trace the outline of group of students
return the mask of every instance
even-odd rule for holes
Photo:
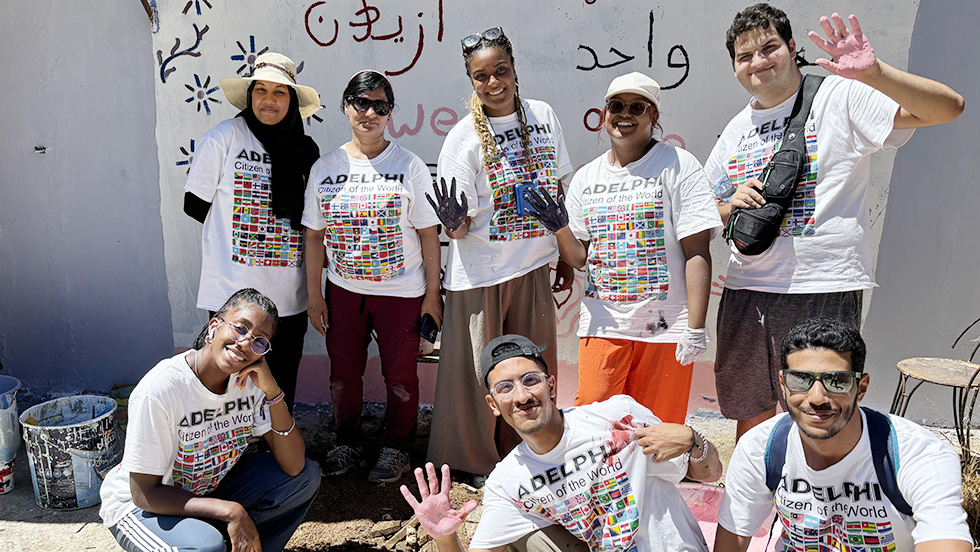
[[[422,159],[387,139],[385,131],[395,100],[391,82],[376,70],[359,71],[348,82],[339,104],[351,127],[351,141],[324,155],[303,129],[303,120],[320,108],[317,91],[297,83],[295,67],[288,57],[270,52],[258,57],[250,77],[221,79],[226,96],[242,112],[216,126],[201,140],[188,176],[183,210],[203,225],[203,255],[198,304],[211,317],[191,350],[157,364],[132,393],[125,459],[104,482],[102,518],[125,549],[281,550],[311,504],[322,474],[336,475],[367,464],[359,427],[368,345],[375,331],[387,393],[383,446],[368,479],[373,482],[396,481],[407,472],[418,425],[419,386],[417,372],[420,320],[428,316],[443,330],[428,459],[458,469],[457,478],[480,485],[499,462],[541,428],[560,429],[564,413],[531,429],[513,421],[543,410],[542,400],[532,400],[509,417],[497,399],[537,388],[554,399],[557,340],[552,292],[571,287],[574,268],[587,267],[587,284],[581,304],[577,406],[600,405],[616,395],[630,396],[604,459],[636,440],[659,462],[698,452],[711,469],[679,464],[665,473],[705,480],[721,475],[716,453],[684,423],[694,361],[706,348],[705,320],[711,281],[710,243],[734,207],[750,209],[764,203],[759,184],[732,156],[727,129],[704,169],[692,154],[656,139],[661,107],[660,86],[646,74],[630,73],[613,79],[604,96],[603,125],[611,149],[573,173],[559,121],[549,104],[520,97],[512,43],[499,26],[461,39],[463,59],[473,89],[469,113],[446,135],[434,184]],[[753,289],[752,278],[769,271],[799,287],[794,269],[778,260],[799,236],[862,239],[861,214],[845,213],[815,223],[812,203],[797,234],[757,259],[733,258],[719,322],[719,393],[723,412],[755,426],[781,399],[777,339],[765,324],[750,336],[764,351],[738,360],[739,322],[756,318],[754,298],[727,295]],[[759,117],[778,116],[800,86],[794,42],[783,12],[759,4],[738,15],[728,35],[733,70],[753,97],[734,149],[748,151]],[[895,103],[894,73],[851,91],[869,65],[851,50],[860,30],[853,18],[854,34],[825,25],[835,77],[831,87],[847,97],[823,97],[824,104],[849,101],[866,112],[868,132],[853,165],[886,144],[893,129],[943,122],[921,117],[918,101]],[[337,443],[320,465],[309,461],[291,414],[308,322],[325,337],[330,363],[330,390],[337,428]],[[545,377],[526,372],[490,385],[495,341],[507,334],[522,336],[513,356],[539,363]],[[771,315],[785,335],[793,323],[840,308],[810,297]],[[439,224],[450,239],[444,277],[440,275]],[[270,452],[242,455],[251,436],[263,436]],[[833,257],[831,243],[822,238],[811,258]],[[815,140],[808,168],[821,186],[814,153],[825,143]],[[418,484],[438,496],[438,479],[430,467],[429,485]],[[807,287],[773,290],[800,299]],[[846,197],[849,176],[829,194]],[[843,318],[860,322],[860,296],[855,307]],[[865,282],[844,293],[852,304]],[[733,376],[736,365],[761,375]],[[873,59],[874,71],[897,71]],[[840,216],[858,219],[854,227],[839,223]],[[659,426],[652,438],[638,428]],[[560,257],[553,282],[549,264]]]

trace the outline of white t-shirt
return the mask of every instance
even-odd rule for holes
[[[607,152],[583,167],[575,174],[566,197],[570,229],[577,239],[590,241],[587,258],[588,278],[580,309],[579,335],[665,343],[678,342],[687,325],[686,259],[679,240],[702,231],[721,228],[721,220],[707,180],[697,159],[687,151],[658,142],[641,158],[620,169],[609,164]]]
[[[526,163],[520,138],[517,113],[502,117],[487,117],[502,156],[487,170],[483,167],[481,143],[474,127],[472,113],[468,114],[450,130],[444,142],[438,161],[438,177],[445,178],[448,190],[452,178],[456,179],[458,200],[460,191],[467,196],[471,221],[466,235],[458,240],[450,240],[444,283],[446,290],[458,291],[490,286],[519,277],[557,258],[557,242],[551,233],[533,217],[517,215],[515,184],[532,181],[532,171],[539,183],[555,198],[559,180],[566,179],[572,171],[559,122],[552,108],[544,102],[526,99],[523,103],[530,135],[532,163]]]
[[[235,375],[230,376],[225,395],[217,395],[208,390],[193,372],[185,359],[189,351],[160,362],[143,377],[132,393],[128,405],[129,419],[123,461],[108,473],[100,489],[102,502],[100,514],[106,527],[111,527],[134,508],[130,487],[130,472],[163,476],[163,483],[201,495],[212,492],[237,461],[253,436],[261,436],[271,428],[271,420],[263,401],[265,395],[248,379],[243,389],[238,389]]]
[[[370,160],[354,159],[343,146],[323,156],[312,166],[302,221],[307,228],[325,231],[323,241],[328,261],[327,280],[354,293],[402,297],[418,297],[424,294],[426,285],[420,239],[416,229],[439,225],[438,218],[424,197],[426,191],[431,192],[431,176],[424,162],[413,153],[391,142],[382,153]]]
[[[253,287],[274,301],[281,317],[306,311],[308,300],[305,269],[303,265],[303,232],[292,229],[288,218],[278,218],[272,212],[270,183],[271,163],[262,145],[252,134],[243,118],[238,117],[220,122],[202,138],[194,156],[184,190],[212,204],[204,223],[202,235],[202,265],[197,307],[216,312],[229,297],[241,288]]]
[[[543,455],[538,455],[525,443],[521,443],[496,466],[486,482],[481,520],[471,543],[471,548],[483,549],[506,545],[535,530],[557,523],[588,544],[591,550],[614,550],[646,552],[708,551],[696,519],[674,486],[688,471],[688,455],[683,455],[668,462],[654,462],[642,452],[634,437],[635,429],[661,423],[650,411],[628,396],[616,395],[607,400],[564,410],[565,431],[557,447]]]
[[[831,76],[825,78],[814,98],[810,114],[804,129],[809,158],[793,204],[788,211],[779,234],[770,249],[755,257],[739,254],[733,244],[725,285],[731,289],[745,289],[775,293],[828,293],[874,288],[872,247],[869,239],[870,215],[865,203],[870,179],[870,154],[882,149],[895,149],[911,138],[912,130],[892,130],[899,105],[884,94],[858,81]],[[783,132],[796,98],[795,94],[779,105],[766,109],[753,109],[751,103],[731,120],[716,143],[705,165],[705,172],[717,198],[728,199],[739,185],[758,176],[780,145]]]
[[[793,426],[788,435],[783,479],[774,496],[765,484],[765,449],[772,430],[780,415],[750,430],[738,442],[728,467],[725,493],[718,516],[720,525],[734,534],[750,537],[758,530],[775,505],[783,529],[775,550],[800,552],[830,546],[829,550],[841,550],[850,545],[854,550],[911,552],[916,544],[932,540],[947,539],[971,541],[962,504],[959,459],[955,452],[927,430],[901,417],[889,416],[896,429],[899,467],[896,481],[904,498],[913,507],[913,516],[907,517],[898,512],[880,489],[872,458],[868,433],[864,431],[856,447],[836,464],[822,470],[813,470],[806,463],[799,431]],[[862,425],[867,428],[866,415],[861,411]]]

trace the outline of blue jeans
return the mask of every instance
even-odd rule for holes
[[[321,474],[316,463],[308,459],[301,473],[292,478],[280,469],[271,453],[245,454],[208,497],[237,502],[243,506],[256,526],[264,552],[278,552],[283,550],[315,498],[320,484]],[[110,530],[122,548],[130,552],[224,552],[230,549],[227,539],[225,523],[216,520],[160,515],[135,508]]]

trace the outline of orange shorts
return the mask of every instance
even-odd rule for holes
[[[632,397],[664,422],[684,423],[686,417],[693,373],[693,365],[683,366],[675,359],[676,343],[650,343],[630,340],[595,337],[580,338],[579,353],[579,384],[574,404],[578,406],[606,399],[618,394],[625,394]]]

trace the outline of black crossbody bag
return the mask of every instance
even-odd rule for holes
[[[745,255],[758,255],[767,250],[778,235],[785,213],[792,203],[808,159],[804,129],[814,97],[824,77],[806,74],[792,110],[790,120],[784,132],[780,148],[772,157],[760,175],[760,179],[764,185],[760,192],[767,203],[756,209],[734,208],[725,231],[725,240],[733,243],[738,251]]]

